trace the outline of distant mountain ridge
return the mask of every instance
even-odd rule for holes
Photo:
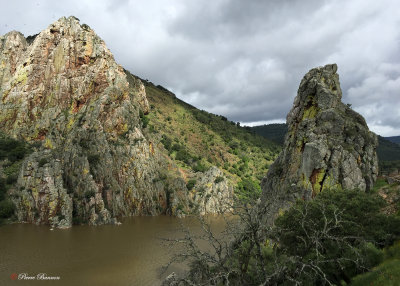
[[[392,136],[388,137],[384,137],[385,139],[394,143],[400,144],[400,136]]]
[[[252,130],[256,133],[277,143],[281,145],[283,145],[284,141],[284,138],[288,130],[287,124],[285,123],[273,123],[275,124],[271,124],[258,126],[251,127]]]

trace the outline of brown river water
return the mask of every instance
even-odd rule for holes
[[[116,226],[109,225],[93,227],[89,226],[75,226],[69,229],[62,230],[58,229],[50,230],[49,226],[38,226],[27,224],[15,224],[0,226],[0,285],[116,285],[160,285],[162,279],[173,271],[180,273],[186,268],[184,264],[172,266],[160,277],[161,267],[169,263],[173,250],[159,238],[175,238],[182,237],[180,230],[182,224],[196,232],[200,227],[198,222],[193,218],[181,219],[165,216],[157,217],[136,217],[124,219],[122,225]],[[219,216],[211,217],[212,227],[218,231],[222,230],[225,224],[223,218]],[[44,272],[47,277],[60,277],[60,279],[51,281],[37,280],[37,275]],[[17,277],[24,273],[36,280],[22,280]]]

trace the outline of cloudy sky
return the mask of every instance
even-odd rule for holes
[[[21,31],[25,36],[38,33],[60,17],[74,15],[94,29],[99,36],[103,38],[118,62],[133,73],[171,90],[180,98],[201,109],[228,117],[231,121],[239,121],[246,125],[262,124],[269,122],[283,122],[292,105],[301,78],[311,68],[334,62],[338,64],[344,102],[352,104],[353,108],[364,116],[372,130],[383,136],[400,135],[400,0],[339,0],[335,1],[311,0],[202,0],[91,0],[56,1],[52,0],[1,0],[0,21],[0,35],[12,30]]]

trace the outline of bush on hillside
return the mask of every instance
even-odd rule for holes
[[[261,193],[261,188],[259,183],[253,180],[248,178],[245,178],[240,181],[239,182],[236,189],[236,195],[238,196],[239,200],[248,201],[254,201],[258,199],[260,197]]]
[[[193,189],[193,188],[196,184],[197,180],[196,182],[196,179],[190,179],[186,185],[186,186],[189,191]]]
[[[23,159],[30,151],[29,146],[23,142],[10,138],[5,135],[1,133],[0,134],[0,160],[8,159],[11,163]]]
[[[223,181],[224,181],[224,177],[220,176],[217,176],[214,181],[215,184],[217,184]]]
[[[15,206],[13,202],[11,200],[7,199],[8,200],[4,200],[0,201],[0,218],[8,218],[12,216],[14,214],[15,210]]]
[[[199,161],[192,167],[192,168],[194,172],[205,172],[209,169],[206,166]]]

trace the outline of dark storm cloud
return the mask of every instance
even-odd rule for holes
[[[134,73],[173,90],[179,97],[200,108],[226,116],[231,120],[248,123],[283,120],[290,109],[301,78],[311,68],[333,62],[338,63],[344,102],[349,103],[366,118],[369,125],[374,131],[383,135],[400,135],[400,29],[400,4],[395,0],[375,1],[369,0],[309,1],[291,0],[253,1],[229,0],[199,1],[178,0],[116,1],[19,1],[8,1],[0,13],[2,21],[1,34],[13,29],[19,30],[26,34],[32,34],[43,29],[61,16],[75,15],[93,28],[105,41],[119,63]]]

